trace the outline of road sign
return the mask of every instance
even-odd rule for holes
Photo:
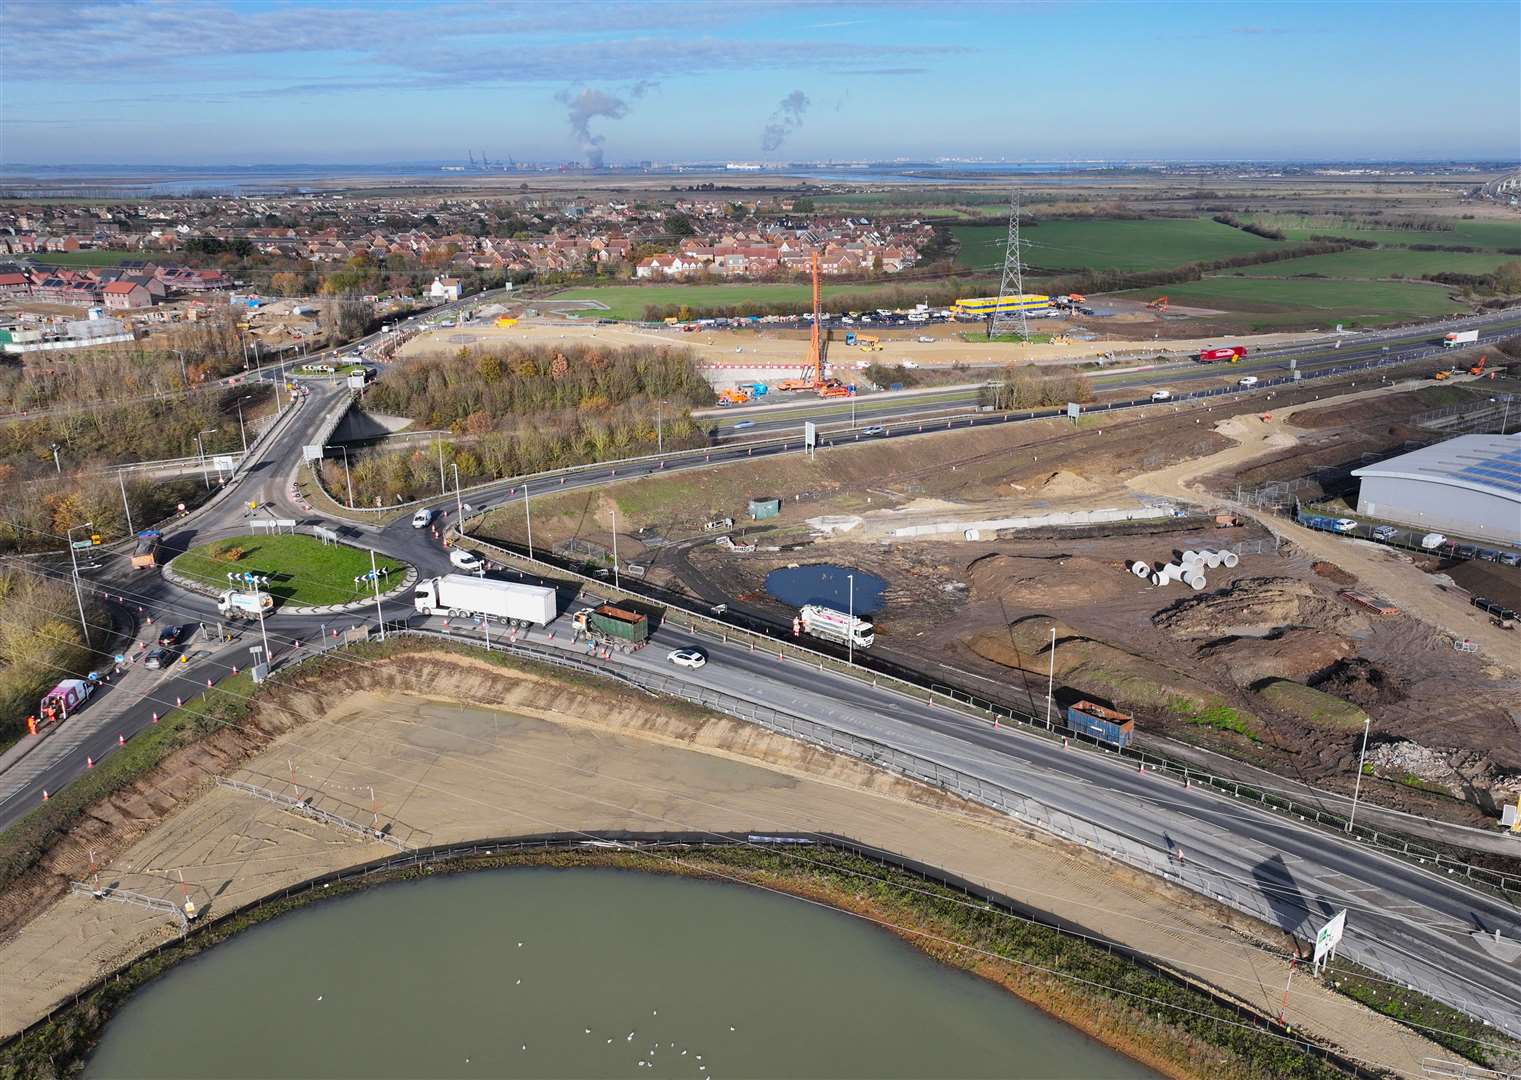
[[[817,428],[815,423],[811,421],[805,421],[804,441],[805,445],[805,449],[813,449],[817,444]]]
[[[87,550],[94,546],[93,542],[87,539],[72,541],[70,545],[74,550]]]
[[[213,466],[219,473],[224,472],[231,472],[234,468],[234,462],[231,456],[225,455],[219,455],[213,458]]]
[[[1081,413],[1081,407],[1079,403],[1069,402],[1066,406],[1066,415],[1072,419],[1077,420]]]
[[[1347,911],[1344,909],[1331,918],[1317,933],[1313,961],[1313,965],[1317,973],[1322,969],[1324,960],[1334,957],[1336,948],[1343,936],[1346,921]]]
[[[321,445],[313,444],[303,445],[302,451],[303,455],[303,462],[308,462],[321,460],[323,456]]]

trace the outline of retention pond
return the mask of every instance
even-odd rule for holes
[[[883,578],[854,568],[826,563],[775,569],[766,575],[765,590],[772,597],[786,604],[796,607],[813,604],[844,612],[852,610],[852,576],[853,581],[853,613],[858,616],[870,616],[882,611],[887,583]]]
[[[152,982],[111,1020],[85,1074],[90,1077],[689,1077],[904,1077],[1137,1078],[1156,1075],[973,976],[940,965],[884,931],[838,911],[755,888],[615,870],[533,868],[488,871],[389,885],[298,911],[254,928]]]

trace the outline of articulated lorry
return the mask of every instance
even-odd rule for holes
[[[452,616],[484,616],[492,619],[524,622],[542,626],[552,622],[557,614],[556,590],[551,587],[487,579],[464,574],[451,574],[418,582],[414,594],[415,610],[422,615],[445,614]]]
[[[620,608],[609,604],[604,604],[594,608],[581,609],[573,617],[573,624],[577,632],[594,642],[624,649],[633,648],[642,648],[649,636],[649,625],[647,617],[642,613]]]
[[[248,619],[257,619],[272,613],[274,606],[273,598],[268,592],[258,591],[227,590],[219,594],[217,605],[218,613],[228,620]]]
[[[856,648],[868,648],[874,643],[874,627],[869,621],[818,605],[806,605],[800,609],[798,616],[794,620],[794,634],[806,633],[812,636],[840,644],[852,643]]]
[[[1443,340],[1443,347],[1448,348],[1455,348],[1467,344],[1473,344],[1477,343],[1479,331],[1475,330],[1448,333]]]

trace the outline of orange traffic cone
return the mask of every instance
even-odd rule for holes
[[[87,769],[93,769],[93,759],[87,755]]]
[[[42,801],[45,802],[49,800],[49,795],[48,791],[44,788],[42,796]]]
[[[182,697],[176,694],[176,707],[179,707],[183,705]]]
[[[153,712],[151,716],[151,722],[156,725],[159,721],[159,715],[157,712]]]
[[[124,746],[125,742],[124,735],[120,734],[118,736],[118,746]]]

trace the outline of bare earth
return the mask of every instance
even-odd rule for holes
[[[276,789],[299,791],[356,816],[377,818],[418,844],[564,830],[822,831],[842,834],[945,868],[1036,908],[1059,911],[1271,1015],[1279,1008],[1286,965],[1263,950],[1285,947],[1277,931],[1018,827],[993,812],[742,723],[596,687],[576,688],[465,658],[432,654],[398,661],[369,661],[316,692],[288,693],[249,723],[275,735],[236,775]],[[178,900],[177,872],[183,872],[190,896],[205,910],[226,909],[318,873],[383,856],[389,849],[287,814],[265,802],[209,784],[174,810],[127,797],[115,801],[116,824],[63,845],[52,857],[48,873],[78,880],[88,876],[89,845],[96,849],[101,882]],[[143,909],[66,896],[39,910],[0,946],[0,1010],[7,1035],[25,1025],[53,1002],[172,933],[166,921]],[[1378,1067],[1418,1076],[1422,1057],[1442,1055],[1437,1047],[1303,977],[1296,981],[1286,1017],[1296,1027]]]

